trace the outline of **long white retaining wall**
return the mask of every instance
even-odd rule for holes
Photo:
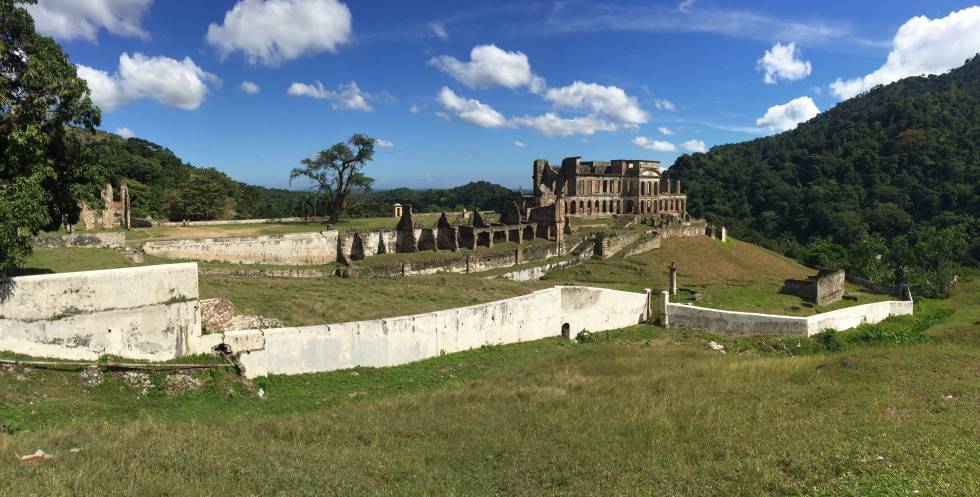
[[[648,295],[606,289],[577,287],[554,287],[526,295],[489,303],[429,313],[385,319],[293,328],[235,331],[211,337],[206,336],[198,343],[203,353],[222,342],[239,355],[247,377],[255,377],[270,374],[295,374],[330,371],[360,366],[377,367],[397,365],[482,346],[529,341],[566,334],[573,339],[581,330],[604,331],[637,324],[647,319]]]
[[[669,303],[669,292],[662,292],[659,306],[660,322],[665,326],[700,330],[732,336],[784,335],[801,336],[812,336],[829,329],[840,331],[865,324],[874,324],[892,316],[913,314],[913,301],[884,301],[855,306],[806,317],[801,317],[721,310],[704,308],[691,305]]]
[[[35,356],[88,360],[107,354],[139,359],[162,360],[172,359],[190,348],[192,343],[201,333],[200,314],[197,306],[198,294],[197,263],[185,263],[132,268],[18,277],[0,281],[0,349]]]
[[[151,241],[143,244],[143,249],[146,254],[163,257],[181,259],[191,259],[212,262],[225,262],[249,264],[320,265],[336,262],[339,232],[334,229],[321,232],[298,233],[242,237],[230,237]]]

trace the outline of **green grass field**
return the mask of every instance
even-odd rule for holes
[[[293,326],[333,323],[408,315],[476,304],[517,296],[549,285],[536,282],[517,282],[499,279],[487,280],[468,275],[448,273],[436,275],[413,277],[291,278],[244,278],[225,276],[200,275],[200,292],[202,298],[227,298],[235,304],[237,313],[256,314],[278,318],[286,325]]]
[[[643,326],[593,335],[585,344],[550,339],[452,354],[405,366],[259,379],[247,386],[228,373],[197,373],[203,385],[197,392],[167,394],[163,374],[151,375],[153,386],[144,394],[111,374],[96,388],[83,388],[76,372],[0,368],[0,495],[500,495],[973,496],[980,492],[980,444],[976,414],[980,408],[980,272],[965,272],[949,300],[919,300],[915,315],[840,334],[841,351],[831,352],[816,339],[778,338],[729,340],[695,332]],[[41,448],[55,457],[28,465],[14,458]],[[728,354],[707,349],[708,339],[725,344]]]
[[[678,262],[681,291],[675,301],[692,301],[691,289],[701,292],[704,298],[696,305],[725,309],[794,315],[809,315],[847,306],[892,298],[867,292],[848,284],[847,292],[858,296],[858,302],[842,301],[827,307],[810,307],[798,297],[778,293],[784,278],[803,278],[815,272],[770,251],[739,241],[724,243],[704,237],[669,239],[662,248],[628,259],[591,260],[579,266],[553,271],[540,281],[522,282],[481,279],[485,275],[496,273],[450,274],[403,278],[375,278],[367,277],[308,279],[270,278],[248,278],[202,274],[199,278],[202,298],[226,298],[234,302],[239,312],[274,317],[289,325],[308,325],[387,317],[425,312],[507,298],[557,284],[577,284],[607,287],[639,292],[645,288],[662,289],[667,284],[666,268],[670,261]],[[136,266],[117,251],[91,248],[36,249],[22,273],[29,274]],[[363,269],[406,262],[432,262],[459,257],[459,253],[442,251],[407,254],[388,254],[359,261],[355,264]],[[294,268],[302,266],[249,265],[201,263],[201,268]],[[500,243],[489,249],[480,248],[480,253],[502,253],[511,251],[518,246],[512,243]],[[177,261],[147,256],[143,264],[157,264]],[[550,243],[541,238],[528,244]]]
[[[778,293],[785,279],[794,278],[801,279],[816,272],[780,255],[757,246],[736,240],[723,243],[706,237],[667,239],[662,247],[630,258],[614,257],[602,260],[593,259],[579,266],[557,270],[550,273],[542,280],[557,284],[579,284],[606,287],[638,292],[648,287],[660,291],[668,286],[668,266],[672,261],[678,264],[678,285],[681,290],[674,301],[693,302],[693,291],[701,292],[703,298],[695,304],[704,307],[754,312],[794,315],[809,315],[859,304],[891,299],[891,296],[876,294],[850,284],[846,284],[846,293],[857,296],[859,301],[841,301],[826,307],[810,306],[799,297]]]

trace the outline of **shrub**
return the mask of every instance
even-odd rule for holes
[[[838,351],[844,349],[844,344],[834,329],[828,329],[815,336],[816,340],[828,351]]]

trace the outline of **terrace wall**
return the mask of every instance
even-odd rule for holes
[[[17,277],[0,282],[0,349],[35,356],[90,360],[109,354],[138,359],[165,360],[181,355],[201,333],[200,314],[198,308],[197,264],[185,263],[132,268]]]
[[[913,314],[913,301],[887,301],[864,304],[805,317],[753,313],[703,308],[691,305],[670,303],[665,291],[661,296],[661,323],[671,327],[701,330],[731,336],[787,335],[796,336],[811,336],[829,329],[840,331],[865,324],[874,324],[893,316]]]
[[[338,230],[330,230],[321,232],[281,234],[245,237],[230,237],[151,241],[143,244],[143,249],[146,254],[163,257],[181,259],[191,259],[210,262],[225,262],[247,264],[318,265],[332,263],[338,261]]]
[[[121,231],[113,232],[76,233],[58,236],[37,236],[32,239],[32,246],[36,248],[88,247],[116,249],[126,249],[126,233]]]
[[[307,327],[226,332],[221,338],[234,352],[238,352],[248,378],[270,374],[296,374],[328,371],[358,367],[382,367],[408,363],[443,354],[491,345],[528,341],[565,334],[572,339],[582,330],[603,331],[636,324],[646,319],[647,295],[605,289],[577,287],[554,287],[526,295],[489,303],[411,316]]]

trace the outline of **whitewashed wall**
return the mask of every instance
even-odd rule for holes
[[[829,329],[840,331],[865,324],[874,324],[893,316],[913,314],[913,301],[884,301],[855,306],[805,317],[764,314],[703,308],[691,305],[670,303],[666,304],[668,326],[698,330],[733,336],[788,335],[793,336],[812,336]]]
[[[647,295],[605,289],[577,287],[554,287],[526,295],[489,303],[436,312],[395,318],[316,326],[227,332],[220,339],[235,352],[241,352],[241,360],[249,377],[271,374],[294,374],[329,371],[357,367],[381,367],[408,363],[440,355],[490,345],[513,343],[562,335],[563,324],[568,324],[572,339],[582,330],[603,331],[637,324],[646,318]],[[203,346],[212,347],[218,343],[200,342]]]
[[[89,360],[108,354],[138,359],[163,360],[171,359],[188,350],[195,339],[201,335],[196,262],[132,268],[18,277],[6,281],[0,291],[0,349],[34,356]]]
[[[143,249],[145,253],[156,256],[179,259],[191,259],[200,261],[254,264],[316,265],[337,262],[338,230],[328,230],[321,232],[299,233],[244,237],[230,237],[153,241],[143,243]]]

